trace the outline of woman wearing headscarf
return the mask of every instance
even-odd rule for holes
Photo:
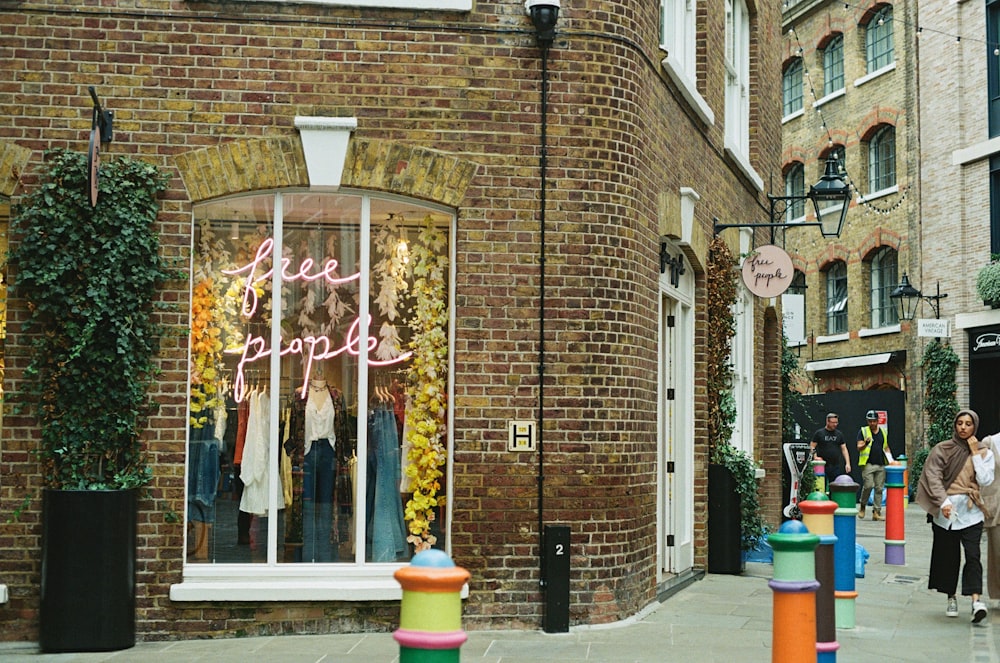
[[[983,571],[980,556],[980,544],[986,515],[980,489],[993,483],[995,458],[992,449],[981,445],[975,435],[980,419],[973,410],[960,410],[955,419],[952,438],[939,443],[932,448],[925,462],[918,485],[917,502],[930,516],[933,535],[928,588],[948,595],[946,616],[958,617],[956,594],[962,551],[966,561],[961,574],[963,595],[972,598],[972,623],[981,622],[987,615],[987,607],[981,600]]]

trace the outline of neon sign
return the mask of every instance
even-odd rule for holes
[[[301,393],[304,399],[308,393],[306,389],[313,364],[347,353],[354,356],[360,356],[360,316],[352,322],[340,347],[333,348],[329,336],[307,336],[293,339],[279,348],[280,356],[305,353],[305,363]],[[273,268],[254,278],[258,269],[273,254],[274,240],[268,237],[261,244],[254,259],[245,266],[232,270],[222,270],[225,274],[233,276],[247,275],[242,299],[241,314],[250,319],[257,310],[259,299],[255,285],[272,278]],[[331,257],[317,273],[310,273],[316,263],[310,257],[303,260],[296,273],[289,273],[290,258],[281,258],[281,280],[287,282],[301,281],[309,283],[322,279],[332,285],[341,285],[360,279],[360,271],[346,277],[337,277],[336,272],[339,262]],[[264,337],[249,334],[243,347],[226,352],[241,354],[237,368],[233,389],[235,401],[240,402],[246,397],[245,369],[247,365],[270,357],[272,351]],[[368,360],[368,366],[384,366],[405,362],[413,353],[408,351],[391,360]],[[367,349],[369,353],[377,347],[378,341],[374,336],[367,336]],[[371,326],[372,316],[367,315],[367,326]]]

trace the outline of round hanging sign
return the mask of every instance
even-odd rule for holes
[[[780,295],[790,286],[794,271],[791,259],[783,249],[774,245],[765,245],[756,248],[745,258],[742,268],[743,281],[749,290],[758,297],[772,298]]]

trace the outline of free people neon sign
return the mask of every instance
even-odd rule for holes
[[[344,338],[344,342],[336,349],[328,336],[308,336],[294,338],[278,349],[281,357],[291,354],[305,354],[305,360],[301,396],[306,398],[308,381],[315,363],[334,358],[345,353],[355,356],[360,356],[360,316],[352,322]],[[265,270],[261,276],[254,276],[273,253],[274,243],[272,238],[267,238],[261,243],[253,260],[244,266],[231,270],[222,270],[224,274],[235,276],[246,275],[240,315],[250,319],[257,310],[259,302],[256,285],[272,278],[273,268]],[[330,285],[343,285],[359,279],[361,275],[360,271],[346,277],[336,277],[338,261],[330,258],[319,271],[313,272],[316,263],[310,258],[303,259],[295,272],[288,272],[292,260],[283,256],[281,262],[281,281],[311,283],[322,279]],[[235,401],[240,402],[246,397],[245,368],[251,363],[269,358],[272,351],[264,337],[248,334],[245,344],[241,347],[227,352],[240,354],[233,388]],[[393,359],[385,360],[368,360],[368,364],[374,366],[385,366],[404,362],[412,356],[412,351],[408,351]],[[368,353],[372,352],[378,345],[377,339],[369,335],[366,342]],[[369,313],[367,323],[371,325],[372,317]]]

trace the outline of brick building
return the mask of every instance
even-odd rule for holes
[[[816,177],[831,154],[838,160],[855,193],[841,237],[828,241],[802,231],[788,232],[785,240],[795,266],[798,287],[782,298],[785,311],[796,311],[785,328],[791,345],[798,347],[803,393],[828,396],[816,400],[830,410],[840,410],[840,428],[851,442],[864,422],[867,409],[883,411],[895,454],[901,454],[906,437],[912,439],[916,422],[909,415],[920,409],[920,397],[911,376],[921,357],[914,354],[911,324],[900,320],[890,295],[905,274],[916,275],[920,264],[920,160],[910,157],[918,150],[917,80],[915,38],[915,9],[911,3],[838,3],[806,0],[787,4],[783,13],[783,121],[782,176],[786,193],[794,193]],[[804,218],[802,209],[789,211],[788,219]],[[813,429],[823,426],[822,418],[811,422]]]
[[[998,165],[995,140],[1000,126],[990,115],[996,86],[998,36],[989,27],[993,3],[923,4],[901,3],[790,2],[782,14],[785,34],[783,145],[783,169],[786,191],[797,187],[797,168],[819,168],[817,160],[833,150],[845,155],[844,165],[857,191],[845,234],[834,244],[803,242],[802,234],[788,236],[805,289],[784,298],[785,308],[803,311],[787,332],[800,347],[800,364],[806,371],[805,394],[855,394],[861,399],[833,401],[856,404],[841,422],[846,434],[862,424],[863,413],[873,405],[886,411],[893,449],[911,456],[926,445],[925,377],[921,362],[928,343],[940,332],[959,356],[956,400],[979,411],[984,432],[1000,430],[1000,419],[989,378],[997,368],[994,335],[1000,332],[1000,317],[976,293],[976,275],[1000,249],[996,188]],[[904,277],[923,295],[913,321],[898,319],[888,295]],[[936,318],[949,326],[919,329]]]
[[[171,175],[159,222],[163,251],[190,264],[191,283],[161,294],[181,310],[160,320],[180,333],[162,338],[158,412],[146,434],[154,480],[140,503],[137,631],[140,639],[393,629],[400,590],[390,574],[411,555],[414,542],[443,548],[473,575],[464,609],[469,628],[538,626],[544,605],[539,563],[541,529],[552,523],[570,527],[572,624],[599,623],[626,618],[705,568],[707,452],[704,380],[705,262],[713,221],[758,221],[780,150],[778,9],[741,0],[648,3],[587,0],[562,7],[552,45],[544,48],[520,0],[352,1],[213,4],[145,0],[111,7],[92,2],[73,7],[39,0],[0,8],[4,121],[0,125],[0,187],[5,213],[37,183],[36,168],[49,148],[85,149],[91,118],[90,85],[114,114],[114,139],[103,156],[129,155],[153,162]],[[0,564],[2,639],[30,640],[37,636],[41,470],[30,453],[37,431],[7,402],[0,451],[0,501],[3,513]],[[743,297],[737,346],[740,416],[736,442],[763,460],[762,499],[772,524],[780,517],[780,430],[755,422],[753,412],[780,412],[778,315],[773,302]],[[442,503],[423,533],[401,532],[403,509],[428,516],[410,497],[424,475],[408,476],[408,391],[433,387],[444,408]],[[4,393],[16,402],[26,357],[22,301],[9,297]],[[193,309],[205,314],[224,347],[217,352],[188,348]],[[435,320],[437,349],[417,371],[409,344],[425,319]],[[737,252],[751,244],[747,231],[727,231]],[[287,261],[280,280],[269,267],[277,255]]]

